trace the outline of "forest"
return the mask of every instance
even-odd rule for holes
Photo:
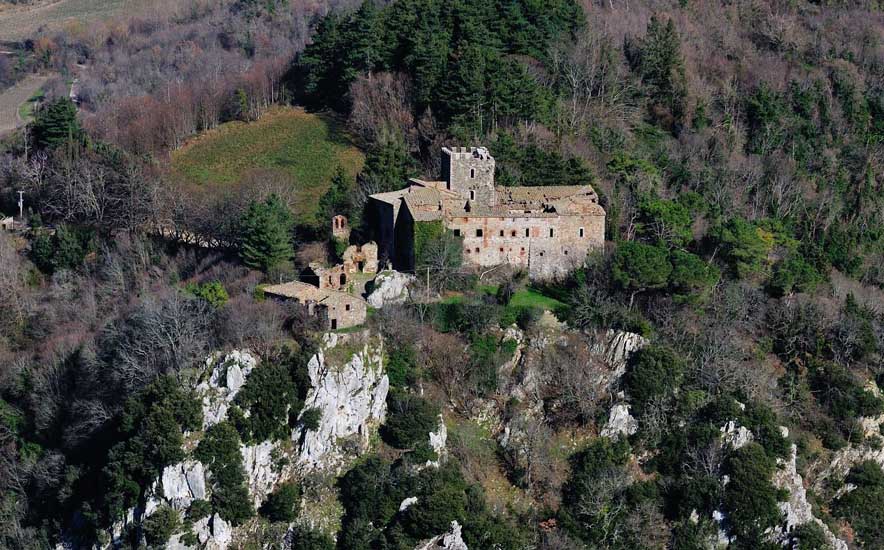
[[[393,1],[181,0],[162,13],[123,17],[43,32],[14,46],[18,57],[0,56],[0,91],[35,73],[52,75],[29,125],[0,138],[0,211],[22,222],[0,240],[0,548],[213,548],[200,531],[215,520],[235,532],[222,548],[421,550],[456,524],[462,546],[474,549],[703,548],[859,549],[884,547],[884,15],[880,2],[669,0],[397,0]],[[368,195],[401,189],[410,177],[438,178],[442,146],[487,146],[497,161],[496,182],[506,186],[593,185],[607,214],[605,245],[565,279],[535,282],[515,269],[478,274],[463,263],[458,241],[442,231],[419,238],[411,300],[370,311],[360,340],[331,349],[315,320],[293,304],[266,298],[264,285],[293,279],[312,262],[338,262],[343,250],[331,235],[330,216],[347,215],[355,245],[371,238]],[[265,166],[253,166],[237,182],[185,181],[171,167],[177,151],[219,127],[254,124],[273,109],[300,109],[331,127],[323,139],[364,153],[362,167],[334,166],[316,204],[304,205],[299,182]],[[340,443],[349,459],[324,472],[299,468],[296,448],[328,421],[316,402],[316,357],[343,362],[377,339],[389,385],[382,421],[356,451]],[[213,387],[212,357],[247,350],[258,361],[219,421],[207,417],[205,387]],[[169,468],[194,463],[210,472],[204,497],[145,511]],[[258,497],[245,450],[271,444],[282,477]],[[604,349],[614,339],[634,343],[617,361]],[[444,452],[433,444],[440,420],[448,435]],[[617,411],[626,411],[626,429],[610,432]],[[26,219],[17,218],[20,190]]]

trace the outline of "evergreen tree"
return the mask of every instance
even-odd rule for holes
[[[370,150],[366,158],[365,166],[359,177],[359,184],[363,195],[374,193],[392,191],[400,189],[410,178],[418,175],[418,168],[414,158],[409,154],[403,142],[396,140],[393,140],[380,144]]]
[[[77,118],[77,107],[68,97],[61,97],[48,104],[37,113],[33,126],[33,133],[35,144],[39,147],[54,147],[69,140],[74,141],[80,140],[83,134]]]
[[[354,219],[355,210],[354,206],[353,185],[350,178],[342,168],[338,167],[333,177],[329,188],[319,201],[319,214],[322,222],[327,226],[334,215],[343,215],[347,217],[350,222],[351,226],[356,226],[358,221]]]
[[[294,222],[292,214],[275,194],[269,197],[262,203],[252,202],[240,225],[240,255],[244,263],[250,267],[267,271],[284,263],[292,257],[292,252],[291,238]]]
[[[653,103],[666,109],[673,118],[675,123],[680,123],[684,116],[687,91],[684,63],[680,50],[680,39],[671,18],[665,24],[653,15],[648,25],[646,37],[639,44],[638,51],[632,50],[631,55],[634,67],[638,70],[650,98]]]

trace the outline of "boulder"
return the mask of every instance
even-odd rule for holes
[[[406,510],[411,506],[418,502],[418,497],[408,497],[401,502],[397,511],[402,512]]]
[[[457,521],[452,521],[448,532],[442,535],[437,536],[416,546],[414,550],[432,550],[437,549],[456,550],[469,550],[462,537],[462,528]]]
[[[639,334],[623,331],[617,331],[610,329],[606,331],[603,338],[593,346],[593,352],[604,356],[605,362],[609,368],[613,371],[613,377],[615,380],[622,376],[625,372],[628,360],[632,353],[648,344],[648,340]]]
[[[204,550],[226,550],[231,544],[233,537],[232,526],[221,518],[217,513],[212,516],[203,518],[195,522],[193,526],[193,530]]]
[[[381,423],[385,416],[389,381],[383,366],[383,351],[381,345],[365,343],[361,351],[353,353],[347,362],[341,366],[332,365],[328,357],[329,347],[325,347],[312,357],[307,366],[312,387],[305,400],[303,411],[316,408],[320,411],[319,427],[315,431],[298,428],[293,434],[293,440],[300,441],[299,460],[307,469],[326,467],[340,458],[340,441],[346,439],[355,440],[360,451],[368,447],[370,428]]]
[[[373,290],[367,299],[369,305],[377,309],[380,309],[387,305],[403,304],[409,297],[409,285],[413,283],[416,278],[412,275],[402,273],[392,270],[388,270],[380,273],[375,277],[374,282]]]
[[[430,446],[437,455],[437,459],[434,461],[427,461],[426,466],[438,467],[447,453],[446,447],[447,441],[447,429],[441,414],[439,416],[439,424],[437,430],[428,434]]]
[[[628,436],[634,434],[638,428],[638,421],[630,415],[628,404],[620,403],[615,405],[610,410],[609,417],[607,422],[601,431],[601,436],[612,439],[616,439],[622,436]]]

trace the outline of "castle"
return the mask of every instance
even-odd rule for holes
[[[410,180],[407,187],[398,191],[375,194],[370,197],[379,257],[388,261],[399,271],[413,271],[415,267],[415,224],[437,222],[463,239],[464,264],[483,267],[506,264],[526,270],[533,279],[547,279],[562,275],[582,265],[589,251],[604,245],[605,210],[599,205],[597,195],[590,185],[514,187],[494,186],[495,160],[485,147],[453,147],[442,149],[441,181]]]

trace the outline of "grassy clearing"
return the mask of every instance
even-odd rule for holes
[[[32,37],[40,30],[57,30],[63,27],[70,30],[81,31],[87,23],[123,14],[137,14],[151,8],[156,9],[155,0],[44,0],[25,5],[0,5],[0,39],[12,41]]]
[[[232,122],[196,137],[172,155],[172,167],[174,172],[193,184],[232,184],[257,171],[263,174],[272,173],[274,177],[282,177],[296,187],[300,208],[294,213],[304,222],[315,221],[315,211],[320,197],[326,190],[338,166],[343,167],[353,178],[362,169],[364,155],[334,128],[334,123],[318,115],[307,113],[300,109],[281,107],[271,110],[254,123]]]
[[[19,117],[22,122],[27,123],[32,119],[34,111],[35,105],[45,97],[43,90],[37,90],[28,100],[20,105],[18,112]]]
[[[564,303],[552,297],[542,294],[539,290],[528,287],[519,290],[514,293],[508,305],[514,308],[524,308],[528,307],[543,310],[555,311],[559,308],[565,306]],[[498,289],[498,285],[481,285],[479,288],[480,292],[490,295],[496,295]]]

